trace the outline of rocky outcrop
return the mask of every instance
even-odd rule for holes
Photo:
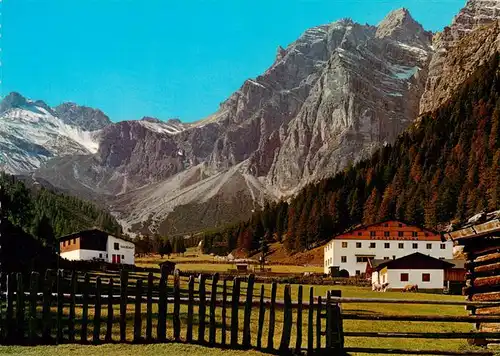
[[[500,11],[500,0],[468,0],[466,5],[453,20],[452,24],[434,37],[433,44],[435,51],[429,66],[429,72],[424,94],[421,99],[420,113],[431,111],[437,108],[451,96],[455,89],[469,77],[477,67],[487,61],[494,52],[498,50],[498,42]]]
[[[64,103],[54,108],[55,114],[66,124],[82,128],[87,131],[95,131],[103,128],[112,123],[109,118],[102,111],[84,106],[80,106],[73,103]]]

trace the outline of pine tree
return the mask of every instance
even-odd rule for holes
[[[371,193],[364,206],[363,219],[363,224],[368,225],[376,222],[377,215],[378,211],[378,207],[379,195],[377,188],[373,188]]]

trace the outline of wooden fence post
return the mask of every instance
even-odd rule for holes
[[[215,316],[217,296],[217,285],[219,277],[219,273],[215,273],[212,277],[211,299],[210,308],[210,317],[209,342],[211,346],[215,345],[216,341],[216,320]]]
[[[57,304],[56,325],[57,325],[56,336],[57,343],[63,343],[63,319],[64,311],[63,309],[64,305],[64,301],[63,288],[62,286],[64,278],[62,270],[58,270],[56,277],[57,300]]]
[[[308,322],[308,352],[310,355],[313,351],[314,346],[314,325],[313,327],[314,319],[314,288],[310,286],[309,295],[309,301]]]
[[[251,347],[251,339],[250,328],[251,314],[253,294],[255,276],[251,273],[248,278],[247,285],[246,302],[244,312],[243,338],[243,346],[247,348]]]
[[[6,304],[7,304],[6,311],[6,323],[5,321],[6,329],[6,338],[8,342],[12,342],[14,337],[14,290],[16,287],[16,277],[14,273],[11,273],[6,276],[7,295]]]
[[[146,329],[146,340],[150,342],[152,339],[152,303],[153,281],[153,274],[151,271],[148,275],[147,296],[147,308]]]
[[[290,285],[286,285],[284,291],[284,316],[283,329],[281,341],[280,346],[280,353],[287,353],[289,350],[289,344],[291,336],[292,324],[292,308],[291,293],[291,289]]]
[[[343,354],[344,346],[344,342],[343,325],[341,309],[340,303],[333,303],[332,304],[330,300],[331,308],[329,318],[331,318],[330,324],[331,326],[331,334],[330,338],[332,347],[338,351],[340,351],[340,354]],[[333,290],[329,293],[331,297],[341,297],[341,290]]]
[[[264,284],[261,285],[260,293],[259,314],[258,326],[257,343],[257,349],[261,349],[262,347],[262,338],[264,321],[265,315],[264,294],[265,291]]]
[[[141,301],[142,297],[142,280],[140,279],[139,278],[136,282],[135,304],[134,323],[134,334],[133,341],[137,343],[141,340],[142,322],[142,318],[141,311],[142,305]]]
[[[322,305],[322,301],[321,296],[318,296],[317,305],[316,324],[316,347],[319,351],[321,348],[321,323]]]
[[[5,343],[5,332],[6,327],[4,318],[5,312],[5,308],[6,304],[4,303],[0,303],[0,342],[1,344]],[[3,293],[7,291],[5,282],[5,278],[6,276],[4,272],[0,272],[0,293]]]
[[[89,274],[85,272],[84,279],[84,280],[82,288],[82,313],[81,336],[81,342],[86,344],[87,340],[88,316],[89,296]]]
[[[107,322],[105,340],[106,342],[110,342],[112,341],[112,337],[113,315],[113,301],[114,283],[113,278],[110,278],[108,284],[108,293],[107,314]]]
[[[78,285],[77,276],[77,272],[78,271],[74,270],[71,275],[70,288],[69,292],[70,292],[69,308],[68,331],[68,338],[69,342],[75,342],[75,309],[77,289]]]
[[[16,279],[17,284],[16,307],[16,323],[17,321],[16,330],[16,342],[21,343],[24,338],[24,288],[22,274],[17,272],[17,281]]]
[[[302,314],[303,304],[302,306],[303,300],[303,289],[302,285],[299,285],[298,289],[298,293],[297,304],[298,304],[297,311],[297,317],[296,328],[297,332],[296,339],[296,346],[295,346],[297,353],[299,353],[301,349],[302,345]]]
[[[272,282],[271,290],[271,294],[270,315],[269,320],[268,341],[268,349],[273,351],[274,347],[274,341],[275,319],[275,310],[276,300],[277,288],[277,284],[276,282]]]
[[[96,279],[95,298],[94,316],[93,323],[93,343],[97,345],[100,341],[100,336],[101,314],[101,293],[102,285],[101,278],[99,275]]]
[[[157,337],[158,342],[164,342],[166,339],[166,324],[167,302],[167,284],[168,276],[166,272],[166,268],[162,268],[162,274],[159,285],[159,289],[158,312]]]
[[[231,307],[231,334],[230,332],[231,338],[231,346],[235,348],[238,344],[238,314],[239,310],[240,288],[240,279],[236,276],[233,281]]]
[[[37,298],[39,278],[39,274],[36,272],[31,272],[30,289],[30,302],[29,325],[29,334],[30,344],[33,345],[36,343],[37,335]]]
[[[224,279],[223,284],[223,288],[222,309],[222,320],[221,339],[221,343],[222,345],[226,345],[226,335],[227,323],[226,319],[227,299],[227,281],[228,280]]]
[[[199,278],[199,316],[198,339],[198,343],[205,343],[205,326],[206,320],[205,322],[206,314],[206,297],[205,284],[206,276],[200,273]]]
[[[173,319],[174,337],[175,341],[180,341],[180,332],[181,328],[180,313],[180,277],[179,272],[180,272],[177,268],[174,273],[174,302]]]
[[[126,325],[127,299],[128,275],[128,271],[122,269],[120,272],[120,320],[119,318],[120,326],[120,341],[125,343],[126,339]]]
[[[192,274],[189,278],[188,285],[188,304],[187,321],[186,342],[192,342],[193,336],[193,316],[194,294],[194,277]]]
[[[45,343],[50,343],[51,337],[51,328],[52,322],[50,309],[52,296],[51,292],[52,286],[52,277],[51,270],[46,270],[43,288],[43,298],[42,317],[42,321],[43,325],[42,330],[42,338]]]
[[[327,291],[326,298],[326,332],[325,330],[326,348],[331,350],[332,346],[332,311],[331,298],[330,291]]]

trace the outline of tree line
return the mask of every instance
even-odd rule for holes
[[[283,241],[287,249],[292,252],[310,249],[358,224],[368,224],[391,218],[400,219],[411,223],[439,229],[442,225],[454,220],[460,221],[480,211],[500,209],[500,85],[499,56],[495,55],[466,81],[449,101],[436,110],[424,115],[412,126],[398,137],[394,144],[381,147],[370,157],[348,167],[334,176],[309,185],[288,202],[269,203],[261,210],[255,212],[249,220],[203,233],[203,247],[205,252],[224,253],[237,249],[248,252],[257,251],[263,241]]]
[[[136,245],[136,254],[143,255],[153,253],[159,254],[162,259],[164,255],[169,256],[174,253],[178,255],[186,253],[186,239],[183,237],[176,237],[170,238],[162,236],[159,234],[154,234],[152,238],[148,235],[144,235],[137,238],[134,241]]]
[[[6,217],[12,224],[21,228],[26,232],[40,239],[53,239],[79,231],[96,227],[117,236],[122,234],[121,226],[111,214],[91,203],[69,195],[58,193],[35,185],[30,190],[22,180],[8,174],[0,173],[0,185],[3,191],[3,201]]]

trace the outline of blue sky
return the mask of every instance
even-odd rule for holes
[[[423,24],[426,29],[437,31],[450,23],[453,17],[464,4],[466,0],[409,0],[405,1],[379,0],[223,0],[216,1],[176,0],[3,0],[1,4],[2,37],[1,42],[2,79],[1,96],[15,90],[30,98],[43,100],[52,106],[67,101],[102,109],[114,121],[138,119],[146,115],[165,120],[176,116],[184,121],[198,120],[216,111],[219,105],[248,78],[257,76],[273,63],[278,44],[285,47],[309,27],[331,22],[344,17],[350,17],[360,23],[376,24],[391,10],[401,7],[407,7],[415,19]]]

